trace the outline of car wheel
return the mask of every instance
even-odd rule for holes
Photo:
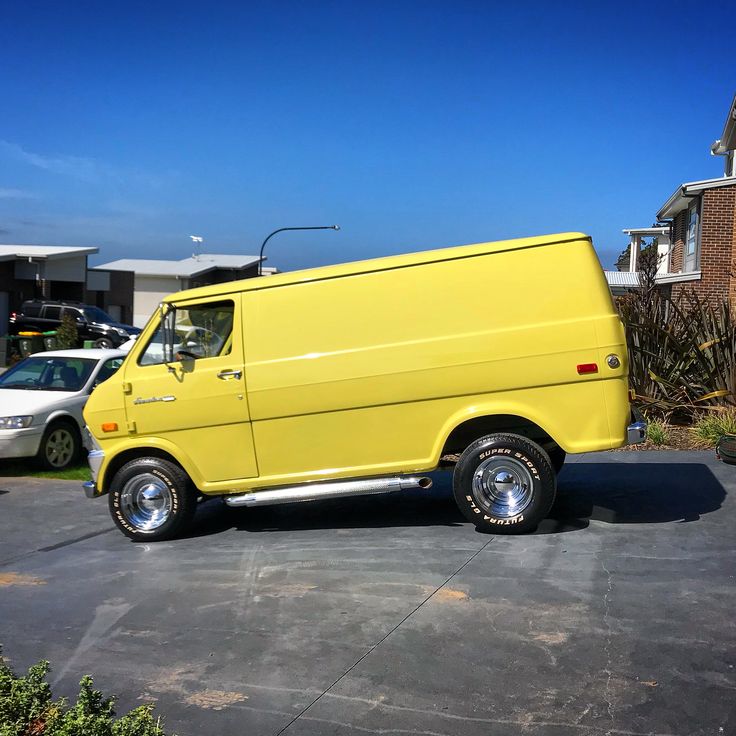
[[[170,538],[185,531],[193,519],[196,509],[196,491],[189,478],[182,468],[172,462],[154,457],[145,457],[127,462],[112,478],[109,495],[109,508],[113,519],[120,530],[130,538],[137,541],[157,541]]]
[[[497,533],[520,533],[534,529],[549,513],[556,494],[556,477],[548,455],[540,446],[523,436],[503,433],[485,436],[472,443],[462,454],[454,470],[453,489],[456,502],[461,511],[479,530]]]
[[[114,347],[113,343],[111,339],[107,337],[102,337],[95,340],[94,344],[96,348],[105,349],[110,349]]]
[[[58,421],[49,425],[43,435],[36,459],[45,470],[62,470],[74,464],[79,458],[81,447],[81,439],[78,429],[69,422]]]

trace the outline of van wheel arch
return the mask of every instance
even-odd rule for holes
[[[172,463],[180,468],[189,477],[182,465],[174,456],[167,452],[158,448],[146,447],[138,447],[124,451],[114,457],[106,469],[102,488],[100,489],[102,493],[107,493],[110,489],[110,483],[120,469],[129,462],[141,458],[155,458]]]
[[[474,442],[482,437],[492,434],[511,433],[530,439],[544,449],[550,457],[555,470],[559,472],[565,457],[565,453],[555,439],[536,423],[522,416],[509,414],[497,414],[474,417],[459,424],[448,435],[441,452],[440,458],[459,456]]]

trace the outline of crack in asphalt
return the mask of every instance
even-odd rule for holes
[[[350,666],[347,670],[305,707],[285,726],[275,736],[280,736],[315,705],[319,700],[327,694],[383,643],[409,619],[416,613],[470,563],[493,542],[496,537],[492,537],[476,551],[452,573],[449,577],[427,596],[412,610],[406,615],[377,642],[373,645]]]
[[[114,526],[92,532],[67,540],[51,545],[43,547],[8,558],[0,560],[0,567],[4,567],[20,560],[26,559],[36,554],[54,551],[116,530]]]

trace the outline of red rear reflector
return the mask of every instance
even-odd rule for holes
[[[102,423],[101,427],[103,432],[114,432],[118,430],[118,424],[115,422]]]
[[[577,364],[577,371],[579,375],[587,374],[598,373],[598,367],[596,363],[588,363],[584,364]]]

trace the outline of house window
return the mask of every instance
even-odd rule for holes
[[[688,210],[687,231],[684,252],[683,272],[692,272],[698,270],[699,254],[699,222],[698,205],[696,201]]]

